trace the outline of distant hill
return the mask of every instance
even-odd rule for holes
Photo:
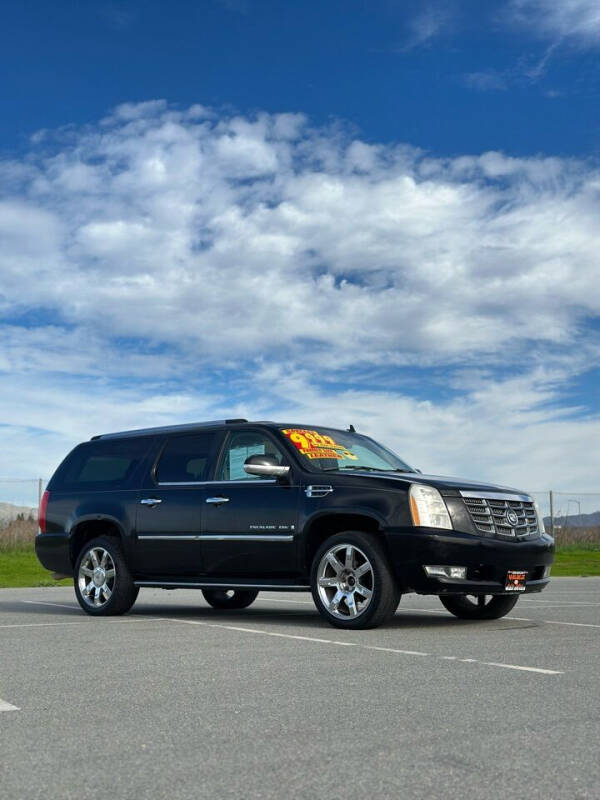
[[[562,527],[582,527],[580,528],[596,527],[600,526],[600,510],[587,514],[575,514],[566,516],[554,517],[554,525]],[[548,530],[550,523],[550,517],[544,517],[544,524]]]
[[[0,527],[6,527],[11,522],[19,517],[22,514],[24,519],[37,519],[37,508],[20,506],[9,503],[0,502]]]

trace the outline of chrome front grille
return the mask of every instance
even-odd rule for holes
[[[483,534],[509,540],[522,540],[539,536],[539,529],[536,511],[533,501],[527,495],[497,494],[490,494],[463,491],[461,494],[472,521],[476,529]]]

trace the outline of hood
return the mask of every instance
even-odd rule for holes
[[[530,493],[510,487],[482,482],[471,479],[432,475],[426,475],[419,473],[400,473],[365,471],[358,469],[354,471],[346,470],[345,475],[358,475],[362,477],[396,482],[405,485],[409,483],[418,483],[430,485],[440,490],[453,493],[459,490],[468,490],[486,492],[504,492],[524,495]]]

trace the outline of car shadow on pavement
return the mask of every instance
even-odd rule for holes
[[[175,619],[222,625],[259,627],[267,624],[272,628],[282,628],[301,624],[303,630],[342,633],[342,629],[336,629],[320,617],[316,609],[307,604],[305,608],[275,607],[271,609],[256,607],[233,611],[212,609],[201,601],[197,604],[185,603],[163,603],[138,601],[132,610],[122,617],[105,617],[100,619],[125,619],[138,618]],[[457,619],[440,609],[439,614],[434,610],[426,615],[421,612],[399,609],[393,617],[379,629],[429,629],[470,626],[498,628],[506,627],[507,622],[512,627],[531,627],[531,623],[508,618],[489,621],[474,621]],[[84,613],[75,601],[71,604],[67,601],[61,604],[54,604],[50,601],[12,600],[0,603],[0,614],[3,612],[25,618],[37,616],[64,622],[68,619],[95,621]]]
[[[202,605],[181,605],[141,604],[130,613],[137,616],[146,616],[194,621],[223,625],[257,627],[268,624],[270,628],[281,628],[300,625],[304,631],[316,631],[340,634],[348,630],[336,628],[323,619],[316,610],[308,606],[304,609],[276,608],[272,609],[250,608],[239,611],[218,610]],[[439,614],[435,613],[426,616],[418,612],[398,611],[393,618],[375,630],[394,629],[424,629],[447,628],[451,626],[467,626],[498,625],[499,620],[488,622],[461,620],[447,614],[441,610]],[[292,633],[302,633],[297,630]]]

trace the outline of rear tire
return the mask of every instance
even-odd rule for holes
[[[461,619],[478,620],[489,620],[501,618],[511,611],[519,600],[518,595],[498,595],[494,596],[484,595],[468,595],[440,595],[440,601],[449,612]]]
[[[77,559],[74,570],[74,586],[77,599],[83,610],[89,615],[98,616],[121,615],[128,611],[134,604],[140,589],[134,585],[133,580],[118,540],[112,537],[102,536],[85,543]]]
[[[221,609],[242,609],[251,605],[255,600],[259,593],[258,591],[238,590],[230,589],[208,590],[204,589],[202,592],[207,603],[214,608]]]
[[[348,629],[365,629],[378,627],[392,617],[400,601],[400,593],[381,543],[374,536],[358,531],[347,531],[335,535],[326,540],[317,552],[313,560],[311,572],[311,588],[314,602],[319,612],[327,622],[336,627]]]

